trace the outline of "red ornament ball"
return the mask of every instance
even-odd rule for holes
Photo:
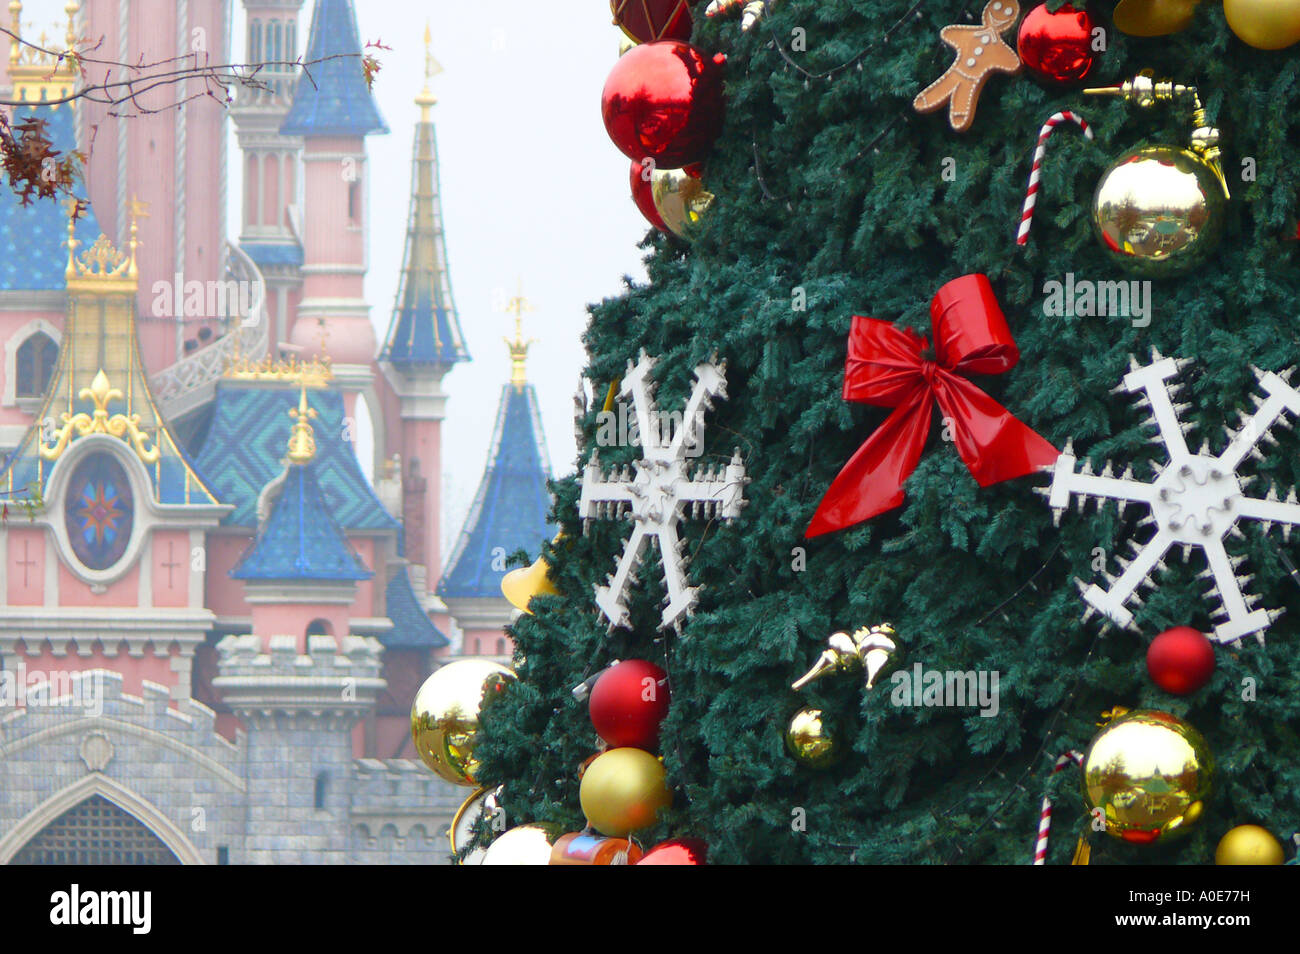
[[[636,864],[643,865],[677,865],[682,866],[706,864],[706,845],[702,840],[686,838],[666,841],[652,847]]]
[[[1154,683],[1167,692],[1177,695],[1190,694],[1206,685],[1214,672],[1216,663],[1213,644],[1203,633],[1191,627],[1181,626],[1167,630],[1156,637],[1147,650],[1147,668]]]
[[[1039,79],[1059,84],[1067,84],[1084,80],[1092,70],[1097,54],[1093,47],[1093,32],[1098,24],[1086,6],[1077,8],[1070,4],[1063,5],[1056,13],[1049,12],[1045,3],[1041,3],[1026,14],[1018,31],[1017,48],[1021,60],[1028,71]]]
[[[703,160],[721,131],[724,109],[722,84],[724,57],[721,53],[711,57],[687,43],[669,40],[638,45],[619,58],[608,76],[602,95],[602,114],[607,132],[615,144],[628,158],[638,162],[650,157],[659,169],[675,169]]]
[[[633,747],[651,751],[657,748],[660,725],[668,711],[670,695],[667,684],[667,674],[660,667],[643,660],[626,660],[613,666],[600,675],[589,695],[589,713],[596,732],[612,748]]]
[[[633,160],[630,171],[630,185],[632,197],[637,207],[651,225],[667,234],[671,234],[653,200],[653,180],[650,167]]]
[[[689,40],[693,26],[693,20],[688,0],[611,0],[611,11],[615,22],[629,38],[639,43],[668,39],[684,41]]]

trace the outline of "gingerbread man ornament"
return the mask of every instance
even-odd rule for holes
[[[957,55],[952,65],[943,75],[915,98],[913,105],[918,112],[926,113],[941,109],[945,103],[949,103],[949,121],[953,131],[964,132],[971,126],[982,88],[994,72],[1017,73],[1021,64],[1016,50],[1001,39],[1000,35],[1013,27],[1019,16],[1018,0],[992,0],[984,7],[981,25],[948,25],[941,30],[940,36],[944,43],[956,50]]]

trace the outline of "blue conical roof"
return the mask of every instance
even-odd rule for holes
[[[299,79],[290,109],[280,129],[281,136],[361,136],[389,131],[372,97],[366,81],[361,59],[362,50],[357,27],[355,11],[351,0],[317,0],[313,14],[303,75]]]
[[[547,487],[550,471],[533,386],[508,384],[503,390],[487,467],[462,533],[437,592],[445,598],[502,598],[500,583],[506,571],[494,569],[494,551],[500,548],[508,554],[520,549],[536,553],[541,543],[555,535],[556,528],[546,519],[552,503]]]
[[[381,358],[404,370],[414,367],[449,368],[456,363],[469,360],[452,294],[443,226],[436,140],[432,121],[421,121],[416,127],[410,204],[402,269],[394,310]]]
[[[370,578],[373,574],[366,568],[330,514],[315,475],[315,462],[302,465],[289,465],[280,494],[263,529],[230,574],[235,579],[273,581],[356,581]]]

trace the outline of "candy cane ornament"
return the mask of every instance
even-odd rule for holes
[[[1067,121],[1076,123],[1080,128],[1087,139],[1092,140],[1094,135],[1086,120],[1069,110],[1054,113],[1041,127],[1036,146],[1017,238],[1017,246],[1024,246],[1027,242],[1038,194],[1041,175],[1041,168],[1046,148],[1047,141],[1057,126]]]
[[[1053,804],[1050,795],[1046,795],[1043,800],[1040,815],[1040,819],[1035,847],[1033,865],[1045,865]],[[1083,754],[1075,749],[1062,754],[1056,761],[1052,772],[1052,776],[1058,773],[1070,764],[1082,765],[1083,759]]]

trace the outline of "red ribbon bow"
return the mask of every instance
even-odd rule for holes
[[[963,376],[971,374],[1000,374],[1013,368],[1020,355],[987,276],[973,273],[953,280],[941,287],[930,303],[935,359],[927,359],[928,339],[882,320],[854,315],[850,333],[843,399],[895,409],[841,470],[822,500],[804,536],[813,537],[859,523],[900,505],[904,499],[903,484],[917,466],[929,432],[935,402],[950,425],[959,455],[981,487],[1032,473],[1056,460],[1060,452]]]

